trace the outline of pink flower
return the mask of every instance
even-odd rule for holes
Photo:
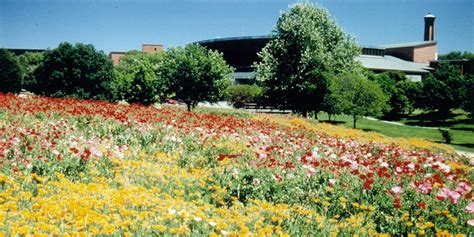
[[[463,194],[471,192],[472,188],[468,183],[463,181],[464,182],[460,182],[458,185],[458,188],[455,190],[459,190],[457,189],[461,190],[462,189],[463,191],[459,193],[462,194]]]
[[[335,185],[336,181],[336,179],[329,179],[329,183],[331,186]]]
[[[462,196],[457,192],[455,191],[449,191],[448,196],[448,198],[453,204],[457,204],[458,199]]]
[[[431,184],[429,183],[421,183],[423,184],[419,184],[417,187],[418,192],[422,193],[423,194],[427,194],[431,193],[431,192],[433,188]]]
[[[467,221],[468,225],[473,226],[474,226],[474,219],[469,220]]]
[[[449,188],[444,187],[437,193],[436,198],[441,201],[446,199],[450,190]]]
[[[391,189],[391,194],[393,195],[397,195],[403,192],[403,188],[400,186],[396,186]]]
[[[467,213],[473,213],[474,211],[474,202],[469,203],[466,207],[465,210]]]

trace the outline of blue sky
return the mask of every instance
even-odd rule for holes
[[[221,37],[264,35],[271,31],[281,11],[288,9],[288,5],[296,1],[270,0],[139,0],[75,0],[0,0],[0,47],[13,48],[53,48],[63,41],[89,43],[106,53],[113,51],[124,51],[141,48],[142,43],[153,43],[162,44],[166,47],[178,46],[197,41]],[[474,52],[474,1],[469,0],[323,0],[314,2],[326,7],[344,30],[354,36],[359,43],[365,45],[378,45],[418,41],[423,41],[423,16],[430,12],[436,16],[435,27],[435,39],[438,43],[438,53],[442,54],[453,50]]]

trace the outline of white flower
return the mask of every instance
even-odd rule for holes
[[[168,211],[169,214],[175,215],[177,212],[175,209],[169,208]]]

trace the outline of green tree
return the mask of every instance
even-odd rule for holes
[[[181,100],[186,104],[189,112],[201,101],[215,102],[223,96],[225,90],[228,86],[230,82],[229,78],[232,68],[226,64],[221,53],[207,49],[202,46],[195,44],[190,44],[185,47],[170,48],[167,52],[161,68],[161,72],[163,76],[168,83],[168,92],[173,95],[176,99]]]
[[[149,105],[161,100],[164,96],[163,92],[164,90],[164,82],[158,79],[152,66],[149,61],[146,60],[142,61],[138,61],[131,67],[129,71],[123,74],[119,72],[115,81],[120,81],[120,83],[115,83],[121,87],[117,89],[123,94],[121,99],[125,99],[128,103],[140,103],[145,105]]]
[[[438,59],[441,60],[448,60],[465,59],[474,59],[474,53],[469,52],[465,51],[463,52],[457,51],[453,51],[446,54],[439,55]]]
[[[474,75],[472,74],[466,74],[465,76],[466,80],[467,96],[465,103],[463,104],[463,108],[466,112],[470,113],[470,116],[474,118]]]
[[[160,51],[150,53],[134,50],[128,52],[123,56],[122,56],[119,63],[116,67],[118,69],[122,72],[129,72],[136,66],[136,62],[139,61],[141,62],[144,61],[148,62],[155,69],[159,67],[159,66],[162,62],[164,58],[165,53]]]
[[[408,80],[405,80],[398,83],[397,82],[397,86],[402,92],[403,90],[403,94],[407,99],[407,103],[408,107],[406,107],[408,114],[411,114],[414,110],[416,108],[421,108],[422,94],[423,93],[422,88],[422,83],[420,82],[416,82]]]
[[[16,93],[21,90],[21,69],[18,60],[17,56],[5,49],[0,49],[0,92],[11,92]]]
[[[327,112],[329,117],[330,122],[333,115],[342,114],[343,112],[342,103],[339,102],[343,99],[339,97],[343,95],[339,93],[340,87],[339,80],[337,76],[331,75],[327,75],[328,83],[328,92],[326,96],[324,97],[324,101],[322,107],[323,111]]]
[[[410,111],[410,108],[412,103],[408,95],[409,92],[404,89],[408,90],[411,82],[408,80],[403,72],[396,71],[394,72],[386,72],[379,74],[375,77],[375,81],[380,85],[384,93],[388,98],[388,104],[385,106],[383,111],[385,116],[392,118],[396,118],[405,113]]]
[[[453,109],[460,108],[467,99],[468,94],[466,81],[460,70],[457,66],[446,63],[440,63],[434,72],[430,73],[427,77],[422,80],[424,96],[424,107],[431,110],[436,110],[441,118],[445,118],[450,115],[450,110]]]
[[[21,69],[22,77],[21,84],[23,89],[30,90],[37,84],[36,78],[35,74],[37,69],[43,62],[43,53],[41,52],[25,52],[27,53],[23,54],[18,57]]]
[[[375,82],[371,81],[360,75],[352,73],[346,73],[337,78],[337,82],[331,87],[331,94],[337,98],[337,107],[344,113],[353,117],[353,127],[356,128],[356,123],[359,118],[363,116],[377,116],[381,114],[383,106],[387,100],[387,99],[379,85]]]
[[[255,65],[257,81],[264,87],[264,96],[269,104],[273,104],[281,108],[290,109],[302,113],[305,117],[310,111],[316,114],[321,110],[327,90],[328,82],[324,75],[337,74],[346,71],[352,71],[360,65],[356,62],[355,57],[360,54],[360,49],[353,39],[343,31],[331,17],[327,10],[309,3],[298,3],[291,6],[289,10],[281,14],[273,31],[269,42],[259,54],[261,62]]]
[[[111,96],[109,92],[110,84],[113,79],[113,65],[111,60],[101,51],[97,51],[93,46],[79,43],[73,45],[69,43],[61,43],[56,49],[45,51],[43,63],[37,68],[36,78],[38,83],[34,88],[35,92],[55,97],[70,96],[82,99],[87,99],[91,98],[100,99],[110,99]]]
[[[165,97],[164,93],[166,84],[161,74],[160,68],[164,59],[164,52],[159,52],[147,53],[133,50],[126,53],[121,59],[119,63],[114,69],[115,74],[111,89],[114,99],[119,100],[125,100],[131,103],[141,103],[147,105],[160,101]]]

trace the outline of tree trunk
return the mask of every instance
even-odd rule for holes
[[[329,121],[331,121],[332,114],[328,113]]]
[[[356,124],[357,118],[356,116],[353,116],[353,128],[355,129],[356,128]]]
[[[307,118],[308,112],[307,110],[303,110],[302,112],[302,116],[305,118]]]
[[[192,106],[192,102],[188,102],[186,103],[187,107],[187,111],[190,112],[191,112]]]

